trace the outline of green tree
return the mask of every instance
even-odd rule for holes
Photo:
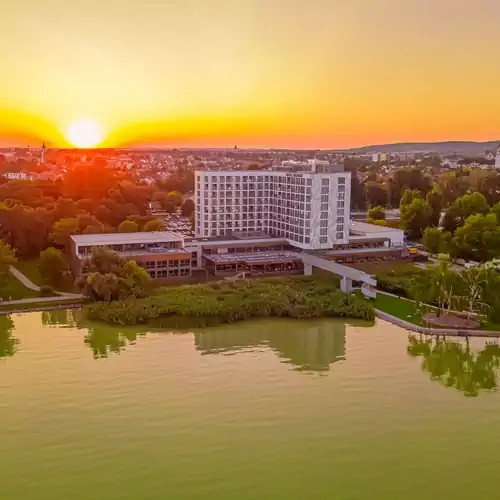
[[[442,233],[440,229],[435,227],[427,227],[423,233],[423,244],[426,251],[432,254],[436,254],[440,252],[441,244],[441,237]]]
[[[14,265],[17,261],[16,254],[16,250],[12,249],[10,245],[1,240],[0,241],[0,285],[4,283],[6,278],[9,273],[10,266]]]
[[[151,285],[151,280],[147,271],[132,260],[126,260],[117,253],[109,249],[102,247],[97,247],[92,249],[92,255],[89,262],[89,269],[90,271],[85,288],[85,294],[94,300],[107,302],[115,300],[121,300],[131,297],[143,297],[148,295]]]
[[[60,283],[66,276],[68,272],[68,264],[63,254],[60,250],[53,247],[50,247],[40,253],[40,258],[38,268],[42,278],[46,283],[56,284]]]
[[[182,196],[179,192],[175,191],[174,191],[167,193],[167,201],[177,207],[181,206],[182,202]]]
[[[51,238],[53,242],[57,245],[67,248],[69,246],[70,236],[79,233],[79,224],[77,218],[63,218],[55,223],[52,229]]]
[[[186,199],[181,208],[181,214],[186,217],[190,217],[193,213],[195,209],[195,205],[192,199]]]
[[[165,230],[164,226],[159,220],[155,219],[146,223],[143,227],[142,231],[145,232],[150,232],[163,231]]]
[[[386,216],[386,213],[383,207],[379,206],[377,206],[369,209],[368,214],[368,218],[375,220],[385,220]]]
[[[443,197],[441,192],[438,187],[434,187],[431,191],[429,191],[426,197],[427,202],[431,208],[432,212],[432,224],[436,226],[439,224],[441,214],[443,207]]]
[[[482,215],[481,213],[467,218],[464,225],[456,230],[453,240],[453,243],[457,249],[459,255],[464,258],[482,262],[487,261],[500,255],[500,226],[498,226],[495,214]]]
[[[496,203],[491,207],[491,211],[489,211],[495,215],[497,219],[497,222],[500,226],[500,203]]]
[[[431,224],[432,218],[432,210],[428,203],[421,198],[414,198],[410,204],[404,205],[401,206],[401,226],[406,231],[409,238],[412,239],[416,239],[420,238],[424,230]]]
[[[388,201],[388,194],[387,190],[385,186],[377,182],[373,181],[368,181],[365,185],[365,195],[368,206],[383,206],[387,205]]]
[[[137,223],[131,220],[123,220],[118,227],[118,232],[121,233],[130,233],[139,232],[139,227]]]

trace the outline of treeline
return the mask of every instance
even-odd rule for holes
[[[122,223],[127,220],[133,223],[121,227],[123,231],[140,230],[158,230],[164,227],[146,214],[151,202],[156,201],[170,212],[175,210],[182,204],[182,194],[193,190],[194,183],[192,173],[180,168],[172,177],[149,186],[139,184],[128,173],[118,172],[99,163],[87,165],[78,165],[70,169],[61,181],[7,181],[0,184],[0,238],[17,250],[17,255],[24,257],[38,255],[40,251],[52,245],[65,248],[68,242],[70,234],[86,234],[118,231]],[[182,209],[189,216],[193,209],[191,201],[189,206]]]
[[[390,174],[381,172],[379,165],[351,165],[347,162],[346,169],[353,172],[351,191],[352,207],[359,210],[378,206],[396,208],[400,206],[401,200],[405,191],[417,190],[422,198],[426,198],[429,193],[438,194],[443,207],[448,207],[458,198],[468,193],[479,192],[485,197],[490,206],[500,202],[500,173],[489,170],[464,168],[456,171],[441,172],[434,170],[430,170],[426,174],[422,166],[401,168]],[[355,172],[362,172],[363,181],[359,179]]]

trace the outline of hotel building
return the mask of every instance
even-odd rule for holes
[[[197,238],[206,238],[227,236],[235,234],[265,234],[286,239],[296,247],[306,250],[327,249],[337,245],[348,243],[350,210],[350,173],[343,171],[342,165],[332,165],[314,160],[306,162],[285,162],[269,171],[197,171],[195,175],[195,196],[196,206],[195,221]]]

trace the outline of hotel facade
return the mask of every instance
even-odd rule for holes
[[[265,234],[275,237],[285,238],[296,247],[306,250],[328,249],[334,246],[348,243],[350,212],[350,172],[344,172],[342,166],[327,166],[314,160],[305,163],[297,162],[286,162],[270,171],[197,171],[195,175],[195,225],[197,238],[221,237],[236,234]]]

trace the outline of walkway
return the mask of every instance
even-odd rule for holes
[[[38,298],[21,299],[12,301],[4,301],[0,304],[9,304],[7,303],[17,304],[46,301],[50,299],[53,300],[61,300],[61,298],[65,298],[82,299],[84,298],[83,294],[79,294],[63,292],[53,291],[58,296],[54,297],[41,297],[39,301]],[[11,274],[23,284],[27,288],[40,293],[41,287],[34,283],[27,277],[16,268],[12,266],[10,266],[9,270]]]

